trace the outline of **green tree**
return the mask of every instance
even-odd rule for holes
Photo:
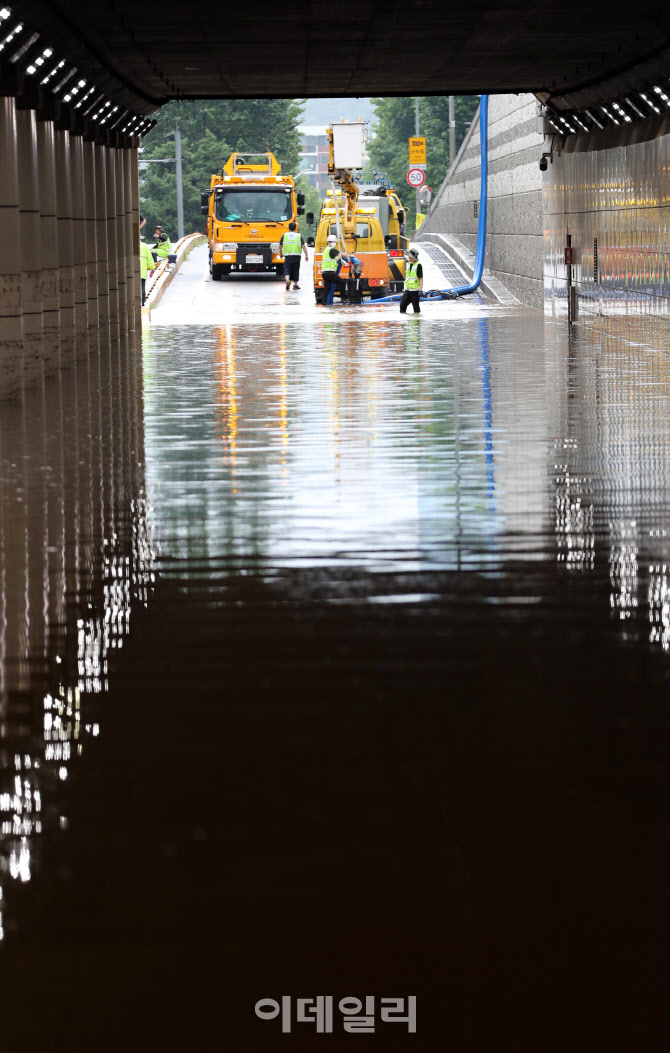
[[[205,220],[200,211],[200,192],[209,189],[211,174],[219,172],[232,151],[261,152],[272,150],[282,166],[282,171],[289,175],[297,170],[300,147],[300,136],[297,129],[302,114],[302,101],[279,100],[201,100],[169,103],[160,110],[155,128],[145,137],[140,161],[174,157],[174,130],[177,124],[181,130],[185,233],[204,230]],[[174,164],[140,164],[140,208],[147,221],[148,237],[156,223],[163,225],[174,240],[177,233],[176,175]]]
[[[385,175],[397,188],[401,199],[408,210],[409,223],[413,226],[415,213],[414,204],[414,193],[406,182],[408,166],[408,139],[415,134],[415,107],[413,98],[372,98],[376,116],[373,128],[373,136],[369,144],[369,153],[372,166]]]
[[[437,189],[443,180],[448,168],[454,159],[450,157],[449,140],[449,126],[448,97],[443,96],[421,98],[420,103],[420,126],[421,134],[427,137],[427,166],[428,183]],[[458,152],[479,105],[479,96],[456,96],[454,102],[456,128],[455,129],[456,152]]]
[[[408,231],[414,228],[416,195],[406,182],[408,167],[408,139],[416,134],[415,98],[373,98],[376,116],[369,151],[372,165],[395,185],[408,213]],[[450,163],[449,146],[448,96],[421,98],[419,104],[419,120],[420,134],[427,137],[427,159],[426,180],[435,190],[442,183]],[[479,104],[479,96],[455,96],[456,135],[457,152]]]

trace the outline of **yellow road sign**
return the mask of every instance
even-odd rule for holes
[[[426,164],[426,137],[411,137],[409,140],[409,161],[410,165],[415,164]]]

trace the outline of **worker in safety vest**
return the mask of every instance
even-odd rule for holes
[[[172,248],[170,240],[168,236],[160,225],[156,225],[154,235],[156,243],[152,248],[153,261],[158,262],[159,258],[166,258],[172,252]]]
[[[146,279],[148,274],[152,274],[156,266],[152,251],[144,241],[140,241],[140,265],[141,287],[141,297],[142,305],[144,305],[146,297]]]
[[[298,231],[296,222],[291,221],[289,225],[288,231],[284,233],[280,241],[280,252],[284,259],[283,267],[287,292],[293,280],[293,289],[297,291],[300,287],[298,283],[301,259],[301,252],[304,252],[305,260],[309,259],[304,239]]]
[[[406,262],[404,290],[400,303],[400,313],[406,313],[409,303],[413,305],[414,313],[420,313],[420,296],[423,289],[423,274],[422,265],[418,263],[419,250],[411,247],[406,254]]]
[[[337,239],[335,235],[328,235],[327,242],[322,255],[322,276],[324,284],[323,295],[323,305],[333,305],[335,290],[340,289],[342,303],[347,303],[346,292],[346,282],[338,276],[341,263],[341,259],[349,259],[345,254],[341,254],[337,248]]]

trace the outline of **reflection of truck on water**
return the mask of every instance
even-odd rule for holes
[[[362,267],[361,274],[351,274],[349,265],[345,262],[339,276],[347,280],[347,298],[354,303],[366,297],[374,299],[384,296],[389,290],[389,264],[384,232],[373,201],[367,206],[359,197],[360,188],[355,181],[354,173],[363,169],[366,125],[361,123],[343,122],[328,128],[329,148],[329,161],[328,168],[332,189],[322,207],[314,243],[314,290],[316,302],[322,304],[324,284],[321,269],[322,256],[327,237],[332,233],[337,239],[337,248],[343,253],[356,256]],[[314,216],[310,213],[306,219],[311,227],[314,223]]]
[[[210,189],[201,194],[202,213],[207,216],[207,231],[210,272],[213,280],[220,280],[234,272],[266,273],[273,272],[282,277],[283,258],[280,254],[280,240],[291,222],[304,213],[304,195],[295,189],[293,177],[280,175],[281,167],[271,152],[261,154],[232,154],[219,175],[212,175]]]

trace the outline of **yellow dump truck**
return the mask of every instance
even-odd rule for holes
[[[273,272],[281,278],[283,271],[283,258],[280,253],[280,240],[291,222],[304,213],[304,195],[296,189],[292,176],[281,176],[281,166],[270,151],[262,154],[232,153],[219,175],[212,175],[209,190],[201,193],[201,212],[206,215],[210,273],[213,280],[220,280],[235,272],[258,273]]]

